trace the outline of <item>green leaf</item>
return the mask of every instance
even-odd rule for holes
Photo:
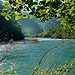
[[[51,0],[46,0],[46,2],[49,2]]]
[[[17,16],[16,15],[15,20],[17,20],[21,19],[21,16]]]
[[[72,68],[73,66],[72,65],[68,66]]]
[[[4,8],[3,7],[2,12],[6,11],[8,10]]]
[[[15,13],[17,16],[21,16],[23,13],[24,12],[19,12],[15,11]]]
[[[72,63],[75,63],[75,59],[74,57],[74,62]]]
[[[31,20],[33,17],[33,15],[31,15],[30,18]]]
[[[38,0],[34,0],[37,2],[38,2]]]
[[[59,19],[61,18],[57,19],[57,21],[61,20]]]
[[[6,16],[5,17],[6,20],[10,20],[11,18],[12,17],[8,15]]]
[[[12,8],[11,4],[9,7],[10,8]]]
[[[5,12],[1,12],[2,17],[3,16],[6,16],[7,13]]]
[[[31,7],[36,7],[38,5],[34,5]]]
[[[75,26],[71,27],[75,30]]]
[[[73,32],[73,30],[70,31]]]
[[[27,18],[29,17],[25,14],[23,14],[22,16],[23,18]]]
[[[19,12],[15,11],[15,14],[17,15],[21,14]]]
[[[10,15],[14,12],[11,10],[9,10],[8,13]]]
[[[7,7],[9,6],[9,2],[3,2],[2,6],[3,4],[6,8]]]

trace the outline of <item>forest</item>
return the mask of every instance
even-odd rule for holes
[[[0,74],[3,75],[75,75],[75,16],[75,0],[5,0],[2,5],[4,6],[1,8],[0,9],[0,40],[5,41],[3,44],[0,41]],[[53,25],[49,28],[48,29],[44,29],[42,33],[41,31],[39,32],[41,33],[32,35],[28,34],[23,35],[21,31],[21,27],[18,21],[19,19],[24,18],[26,19],[27,18],[31,19],[35,17],[39,20],[44,23],[44,22],[48,21],[53,18],[57,18],[57,21],[60,21],[60,24],[56,25],[53,26]],[[38,37],[40,38],[35,39],[32,40],[32,41],[33,43],[29,43],[30,41],[31,37]],[[23,12],[28,12],[30,16],[30,17],[25,13]],[[5,45],[6,40],[11,40],[6,44]],[[37,41],[34,43],[33,41],[34,40]],[[25,37],[30,37],[30,38],[24,38]],[[41,38],[42,37],[48,37],[46,38]],[[19,41],[14,41],[14,40],[18,40]],[[12,43],[16,42],[15,43],[15,44]],[[25,43],[29,42],[27,44]],[[21,40],[22,39],[24,40]]]
[[[24,39],[24,36],[22,32],[21,33],[21,28],[20,23],[16,22],[13,18],[9,23],[9,21],[5,21],[7,20],[2,16],[0,16],[0,41],[9,41],[11,39],[16,40],[20,40]]]
[[[55,26],[52,26],[48,29],[44,29],[42,33],[32,35],[28,34],[25,34],[25,37],[37,37],[42,38],[40,37],[44,38],[48,38],[61,39],[75,39],[75,31],[71,31],[73,32],[67,30],[63,28],[63,25],[59,25]]]
[[[16,40],[20,40],[24,39],[24,36],[22,32],[21,31],[21,24],[17,21],[15,21],[13,15],[12,16],[13,18],[9,21],[8,21],[4,18],[5,17],[0,14],[0,41],[9,41],[11,39]],[[3,5],[2,7],[2,2],[0,0],[0,9],[3,9],[4,7]],[[1,13],[1,12],[0,11],[0,13]]]

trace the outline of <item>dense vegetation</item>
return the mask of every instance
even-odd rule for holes
[[[75,5],[75,1],[73,0],[61,0],[63,1],[59,0],[55,1],[57,0],[43,0],[38,2],[38,0],[32,1],[34,0],[30,0],[22,1],[24,0],[19,1],[15,0],[17,1],[8,0],[8,1],[3,3],[3,5],[6,7],[8,7],[12,10],[2,9],[2,11],[1,15],[5,16],[6,19],[9,20],[12,18],[11,15],[13,13],[15,13],[16,17],[15,15],[15,20],[18,20],[22,18],[20,17],[24,18],[28,18],[27,14],[26,14],[21,11],[28,12],[29,12],[30,18],[30,19],[34,17],[38,18],[36,19],[43,21],[41,22],[49,21],[47,20],[54,18],[52,17],[58,18],[59,21],[60,19],[62,26],[63,24],[63,27],[66,33],[66,34],[63,34],[62,32],[63,35],[61,36],[60,37],[61,33],[60,33],[58,37],[57,33],[59,32],[54,33],[54,35],[52,35],[53,38],[75,38],[73,36],[75,35],[71,36],[73,33],[74,35],[75,25],[75,17],[74,19],[75,13],[74,15],[75,8],[74,10]],[[64,36],[67,34],[67,35],[66,37]]]
[[[22,18],[20,17],[27,18],[28,18],[26,14],[22,14],[24,13],[22,11],[26,12],[30,12],[28,13],[32,16],[30,18],[36,17],[37,19],[42,21],[43,22],[47,21],[48,20],[53,18],[51,17],[57,17],[59,21],[60,19],[61,23],[62,24],[64,29],[66,33],[62,35],[68,35],[67,36],[67,38],[72,37],[71,34],[74,34],[75,26],[75,17],[74,19],[75,13],[74,15],[75,9],[75,0],[61,0],[63,1],[59,0],[43,0],[39,2],[37,1],[39,0],[35,0],[35,2],[32,0],[5,0],[7,1],[2,4],[6,7],[9,7],[11,10],[4,9],[0,11],[2,11],[1,15],[5,16],[6,19],[9,20],[12,18],[11,15],[11,14],[15,12],[15,20],[18,20]],[[62,70],[64,73],[63,74],[65,75],[66,74],[65,72],[68,71],[69,68],[68,67],[69,65],[67,64],[63,66],[59,66],[59,67],[54,69],[51,74],[50,74],[50,70],[49,73],[47,70],[47,73],[43,72],[39,74],[45,75],[45,74],[49,75],[62,75]],[[61,26],[59,26],[56,28],[55,28],[51,30],[54,35],[50,34],[53,36],[51,37],[57,38],[59,38],[57,37],[62,38],[62,36],[60,37],[61,33],[58,35],[56,35],[60,32],[58,31],[62,32],[63,34],[63,29],[59,29],[61,28],[63,27]],[[37,67],[34,72],[36,74],[40,73],[37,71]],[[56,29],[56,32],[53,31],[55,31],[54,29]],[[45,32],[47,31],[43,32],[46,34]],[[63,37],[64,39],[65,37],[65,36]],[[72,65],[70,62],[71,66],[72,66]],[[49,28],[49,30],[48,33],[50,30]],[[44,71],[46,71],[45,69]],[[58,27],[61,27],[59,28]]]
[[[75,9],[74,10],[75,6],[75,0],[61,0],[63,1],[59,0],[43,0],[39,2],[37,1],[39,0],[32,1],[34,0],[24,0],[26,1],[22,0],[17,1],[19,0],[14,1],[16,0],[11,1],[13,0],[5,0],[7,1],[2,4],[6,7],[9,7],[10,9],[11,10],[3,9],[1,15],[5,16],[6,19],[9,20],[11,19],[11,14],[14,13],[15,13],[16,17],[15,15],[15,20],[18,20],[22,18],[20,17],[24,18],[28,18],[28,16],[24,13],[21,11],[28,12],[29,12],[30,17],[31,15],[30,19],[34,17],[38,18],[36,19],[43,21],[41,22],[49,21],[47,20],[54,18],[52,17],[57,17],[58,19],[59,21],[60,19],[62,26],[63,24],[65,29],[66,27],[70,30],[72,27],[74,31],[75,29],[75,17],[74,19],[75,13],[74,15]]]
[[[24,39],[24,36],[21,32],[21,28],[20,24],[13,19],[9,22],[10,21],[5,20],[5,18],[4,17],[0,15],[0,41],[4,41],[12,39],[15,40],[19,40]]]
[[[12,39],[15,40],[19,40],[24,39],[24,36],[21,31],[21,27],[20,23],[14,20],[14,18],[9,21],[7,21],[1,14],[0,16],[0,41],[4,41]],[[3,7],[0,3],[0,9],[4,8]],[[0,0],[0,2],[1,2],[1,1]]]
[[[63,39],[75,39],[75,31],[72,31],[72,32],[65,29],[64,29],[62,25],[58,25],[56,26],[52,26],[48,29],[45,29],[42,33],[33,35],[25,34],[25,37],[46,37],[49,38],[47,37],[58,39],[56,38]]]

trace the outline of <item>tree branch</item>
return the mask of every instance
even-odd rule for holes
[[[57,64],[56,60],[49,68],[48,70],[52,68],[51,67],[55,64],[57,65]]]
[[[4,51],[4,55],[5,55],[0,61],[1,62],[7,57],[8,51],[7,49],[7,53],[6,56]]]
[[[57,48],[61,43],[65,43],[62,41],[60,42],[55,46],[49,50],[45,52],[39,62],[38,67],[40,65],[42,60],[47,53],[55,48]],[[34,75],[34,74],[36,70],[37,69],[35,69],[32,74],[33,75]],[[53,64],[54,66],[54,63]],[[51,65],[51,67],[52,67],[52,66]]]

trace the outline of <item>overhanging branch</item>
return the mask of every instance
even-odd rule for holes
[[[57,48],[61,43],[65,43],[62,41],[57,44],[57,45],[52,48],[50,50],[47,51],[43,54],[42,58],[40,59],[38,66],[40,66],[41,63],[44,57],[46,54],[55,48]],[[50,66],[50,69],[56,63],[56,61]],[[36,69],[33,71],[32,75],[34,75],[34,73],[35,73]],[[37,68],[38,69],[38,68]]]

